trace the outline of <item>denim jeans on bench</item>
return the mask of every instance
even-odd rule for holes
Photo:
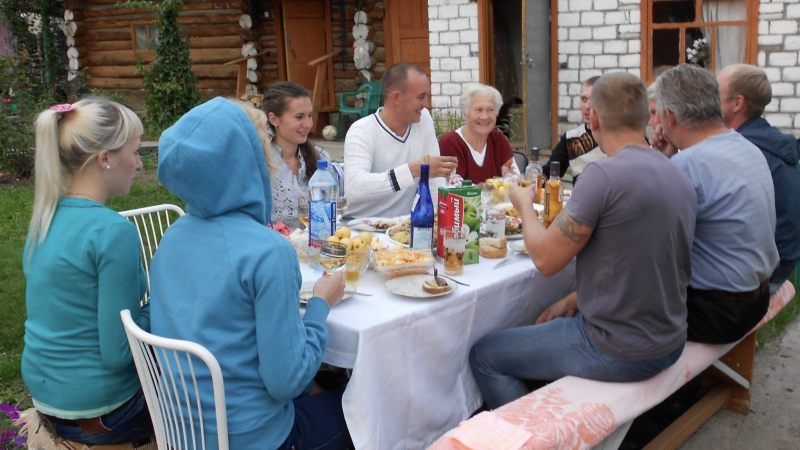
[[[574,317],[556,319],[547,323],[497,331],[484,336],[471,349],[469,358],[473,374],[489,408],[494,409],[530,393],[522,379],[552,381],[570,375],[593,380],[617,382],[648,380],[676,362],[683,351],[683,344],[667,356],[653,360],[639,361],[621,361],[604,354],[594,346],[588,337],[582,316],[578,313]]]

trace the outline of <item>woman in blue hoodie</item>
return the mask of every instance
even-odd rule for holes
[[[160,136],[158,177],[168,189],[187,203],[187,214],[167,230],[151,265],[152,330],[155,335],[197,342],[210,350],[220,363],[224,377],[230,448],[239,450],[288,449],[344,449],[351,443],[341,408],[342,391],[309,395],[329,337],[324,324],[331,307],[342,299],[344,283],[341,273],[323,277],[317,282],[302,319],[299,312],[299,293],[302,282],[297,255],[288,240],[266,226],[271,222],[272,190],[264,149],[268,147],[241,106],[219,97],[191,110]],[[203,408],[207,446],[216,444],[213,408]],[[202,370],[198,374],[203,401],[213,401],[209,372]]]

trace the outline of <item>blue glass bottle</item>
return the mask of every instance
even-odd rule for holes
[[[434,210],[429,185],[429,156],[424,154],[420,172],[420,180],[418,190],[412,209],[410,222],[411,228],[410,246],[413,248],[423,248],[432,249],[434,226]]]

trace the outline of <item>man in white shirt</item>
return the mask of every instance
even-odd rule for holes
[[[382,93],[384,106],[375,113],[359,120],[353,124],[346,135],[344,148],[345,170],[345,189],[349,203],[348,215],[355,217],[394,217],[411,213],[416,192],[423,154],[430,155],[430,191],[436,205],[438,187],[445,184],[446,179],[457,167],[457,158],[440,156],[433,120],[427,109],[430,84],[426,74],[419,67],[404,63],[400,63],[388,68],[382,79]]]

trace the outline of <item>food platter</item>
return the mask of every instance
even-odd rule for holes
[[[425,281],[434,277],[428,274],[421,275],[413,275],[390,279],[384,284],[387,290],[398,295],[414,298],[430,298],[444,296],[454,292],[458,287],[457,283],[444,279],[452,289],[445,292],[432,294],[425,291],[422,286]]]
[[[406,225],[395,225],[386,230],[386,236],[388,243],[393,244],[399,244],[403,245],[408,246],[410,242],[410,228]],[[400,238],[395,240],[395,233],[399,231],[402,235],[403,229],[403,227],[408,234],[404,234],[407,236],[408,240],[404,242],[405,239]]]
[[[367,218],[360,218],[351,220],[348,224],[349,228],[361,231],[376,232],[383,232],[390,228],[401,224],[400,218],[392,218],[371,217]]]
[[[309,280],[303,282],[300,292],[300,305],[306,305],[308,301],[313,295],[313,290],[316,280]],[[356,287],[348,284],[345,286],[344,295],[342,299],[343,300],[347,299],[353,296],[356,292]]]

